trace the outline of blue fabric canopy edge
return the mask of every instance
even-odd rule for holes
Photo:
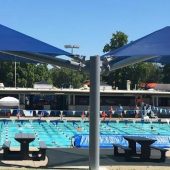
[[[14,51],[23,52],[44,54],[52,56],[55,56],[53,57],[60,55],[71,56],[72,54],[53,46],[41,41],[24,34],[7,27],[0,24],[0,51],[9,51],[7,52]],[[13,55],[0,55],[0,60],[14,60]],[[15,57],[16,61],[26,61],[31,62],[32,60],[22,58],[22,59],[19,57]]]
[[[122,47],[115,50],[112,50],[100,57],[103,59],[108,56],[113,57],[114,61],[113,60],[114,63],[118,61],[122,60],[129,57],[138,56],[138,57],[143,56],[155,56],[155,58],[147,60],[147,61],[152,62],[158,62],[163,64],[168,63],[170,63],[170,26],[168,26],[163,28],[145,36]]]

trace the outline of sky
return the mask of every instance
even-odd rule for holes
[[[170,0],[0,0],[0,24],[4,25],[18,31],[50,44],[61,49],[71,52],[71,49],[65,49],[64,46],[68,44],[75,45],[79,45],[80,49],[74,49],[74,53],[87,56],[87,57],[95,55],[103,55],[102,51],[105,44],[110,42],[113,33],[117,31],[121,31],[128,35],[129,42],[133,41],[161,28],[168,26],[170,26]]]

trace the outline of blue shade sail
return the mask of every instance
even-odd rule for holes
[[[170,54],[170,26],[168,26],[164,28],[154,32],[137,40],[130,43],[120,48],[109,52],[109,53],[106,54],[112,56],[169,56]]]
[[[142,61],[157,62],[164,64],[166,63],[170,63],[170,26],[166,26],[168,27],[163,28],[148,35],[143,37],[124,46],[115,50],[112,50],[101,57],[101,59],[106,58],[104,57],[111,56],[109,57],[113,58],[112,63],[115,63],[126,59],[135,57],[135,58],[137,62],[137,58],[141,58],[144,56],[153,56],[151,59],[151,57]]]
[[[72,54],[60,49],[41,41],[24,34],[14,30],[2,25],[0,25],[0,51],[4,51],[11,52],[15,51],[16,52],[23,52],[39,54],[43,54],[55,57],[55,56],[62,55],[71,56]],[[4,55],[0,54],[0,60],[14,60],[13,55]],[[32,60],[26,59],[20,59],[20,57],[16,57],[15,55],[16,60],[19,61],[26,61],[30,62]]]

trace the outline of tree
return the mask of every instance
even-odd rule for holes
[[[49,69],[48,70],[47,64],[36,64],[24,63],[20,63],[18,62],[16,66],[16,81],[17,87],[33,87],[33,84],[36,82],[41,81],[43,80],[49,82],[47,83],[52,83],[52,81]],[[15,83],[15,69],[14,62],[0,62],[0,82],[3,82],[6,87],[14,87]]]
[[[120,31],[116,31],[118,32],[112,34],[112,38],[110,39],[110,43],[105,45],[103,51],[103,52],[107,52],[111,50],[114,50],[118,48],[123,46],[123,45],[127,44],[128,40],[128,36],[124,33]]]
[[[164,64],[163,71],[163,78],[162,79],[164,83],[170,83],[170,64],[166,64],[165,66]]]
[[[0,82],[4,83],[5,86],[10,87],[14,86],[14,63],[12,62],[6,62],[2,61],[4,62],[0,62]]]
[[[38,64],[22,63],[17,63],[17,86],[20,87],[33,87],[33,84],[36,82],[42,81],[43,80],[49,82],[47,83],[52,83],[50,74],[48,69],[47,64]]]
[[[109,85],[113,85],[113,82],[116,84],[114,85],[122,89],[126,89],[126,83],[128,79],[129,81],[130,79],[132,88],[135,88],[135,85],[137,85],[141,83],[154,82],[161,82],[162,78],[162,69],[156,64],[144,62],[136,64],[134,64],[134,65],[119,69],[113,72],[109,73],[109,75],[103,75],[103,80],[107,82]]]
[[[116,31],[118,32],[112,34],[112,38],[110,39],[110,43],[105,45],[103,49],[103,52],[107,52],[111,50],[114,50],[121,47],[126,44],[127,44],[128,40],[128,36],[124,33],[120,31]],[[122,76],[124,71],[123,70],[125,69],[117,70],[108,74],[109,75],[102,75],[102,81],[104,81],[108,83],[109,85],[113,85],[113,81],[115,84],[115,85],[120,87],[121,84],[122,86]]]
[[[51,76],[51,72],[49,70],[47,66],[47,64],[37,64],[34,71],[34,78],[35,82],[44,81],[48,82],[49,83],[53,83],[52,80]]]
[[[85,74],[78,71],[74,71],[70,69],[64,68],[63,68],[59,70],[55,69],[57,68],[52,68],[54,69],[51,69],[51,73],[52,79],[53,82],[56,87],[67,87],[67,88],[71,85],[75,88],[77,88],[81,87],[82,83],[87,79],[87,75],[85,75]]]

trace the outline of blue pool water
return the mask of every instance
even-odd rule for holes
[[[30,145],[31,146],[38,146],[39,141],[43,141],[46,143],[47,147],[53,148],[60,147],[71,147],[71,143],[72,139],[73,136],[79,134],[89,134],[89,122],[85,121],[86,122],[78,121],[27,121],[23,121],[15,120],[17,121],[0,120],[0,146],[2,146],[5,140],[11,141],[11,145],[14,147],[19,147],[19,143],[14,139],[15,134],[18,133],[31,133],[35,134],[36,138]],[[165,135],[170,136],[170,125],[166,123],[155,123],[127,122],[101,122],[100,125],[100,131],[101,135],[113,135],[117,134],[126,135],[134,135],[138,134],[139,135],[143,134],[146,135],[150,134],[159,135]],[[153,130],[151,130],[151,125],[153,128]],[[78,127],[82,127],[80,128],[78,130]]]

